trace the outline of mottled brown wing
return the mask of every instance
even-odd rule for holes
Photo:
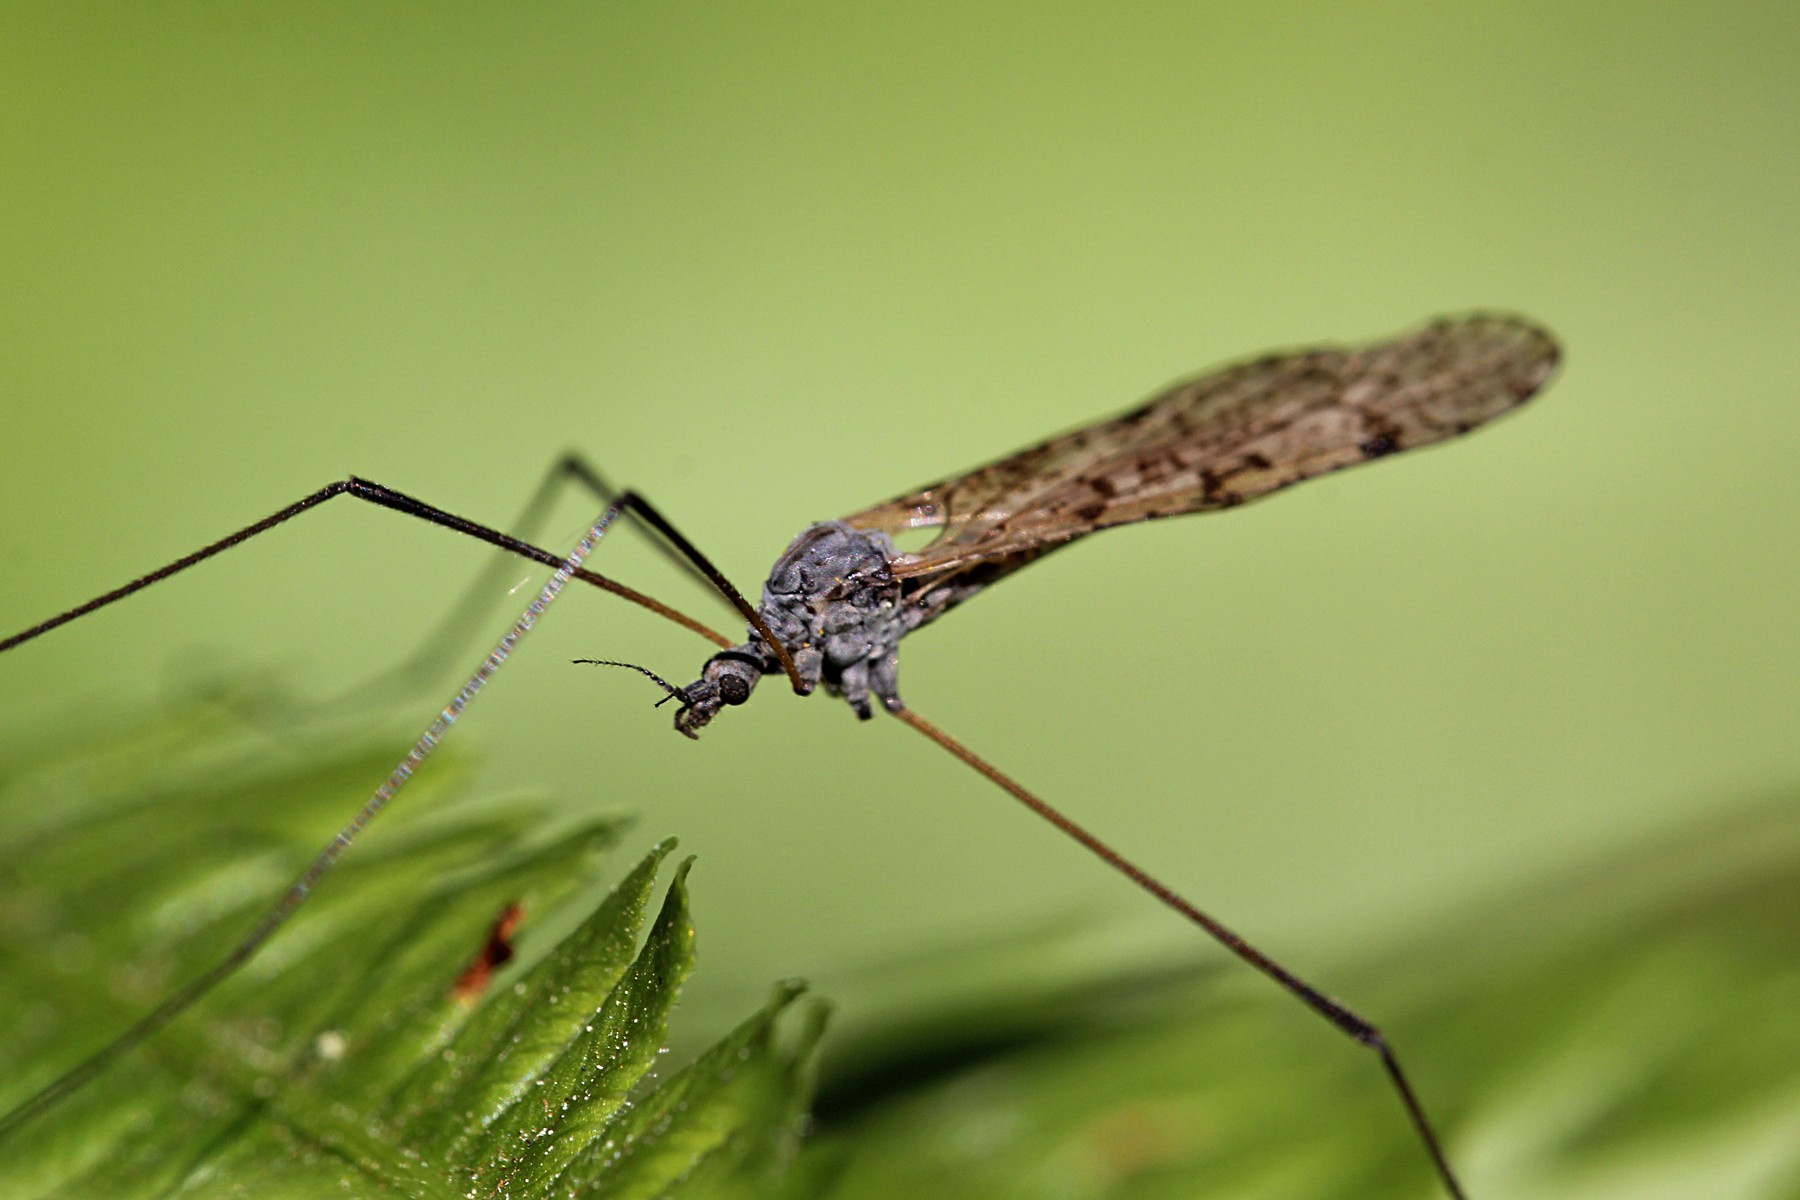
[[[914,579],[961,571],[979,563],[1046,549],[1100,529],[1154,518],[1237,505],[1318,475],[1462,434],[1517,407],[1547,383],[1558,363],[1559,349],[1548,333],[1518,318],[1478,315],[1442,320],[1400,337],[1360,348],[1322,348],[1271,355],[1180,384],[1139,408],[845,518],[853,527],[891,531],[940,526],[942,534],[922,551],[897,558],[894,575]]]

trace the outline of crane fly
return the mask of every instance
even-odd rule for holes
[[[224,961],[173,995],[125,1033],[0,1119],[0,1138],[71,1092],[176,1017],[249,958],[288,919],[361,830],[381,811],[568,582],[577,580],[612,592],[693,629],[719,646],[694,683],[678,688],[639,666],[676,704],[674,727],[693,739],[727,707],[744,704],[764,676],[783,675],[799,695],[823,689],[867,720],[876,703],[982,774],[1377,1055],[1447,1194],[1465,1196],[1437,1132],[1391,1047],[1377,1027],[1295,975],[903,703],[898,691],[898,649],[901,639],[1036,559],[1101,529],[1242,504],[1316,476],[1458,436],[1505,414],[1535,395],[1555,373],[1560,353],[1550,334],[1518,317],[1474,315],[1440,320],[1385,342],[1272,354],[1181,383],[1135,409],[842,518],[810,525],[780,555],[755,607],[653,506],[633,491],[614,495],[594,470],[571,458],[562,471],[607,499],[606,511],[567,558],[360,477],[338,481],[235,533],[0,643],[2,652],[240,544],[338,495],[348,494],[444,526],[556,569],[549,583],[368,802]],[[687,565],[710,582],[749,622],[745,640],[736,643],[668,606],[587,569],[582,562],[621,512],[641,520]],[[902,554],[893,537],[914,530],[938,531],[923,549]]]

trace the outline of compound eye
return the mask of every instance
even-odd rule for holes
[[[716,681],[720,698],[724,704],[734,706],[744,704],[751,693],[751,687],[740,675],[724,675]]]

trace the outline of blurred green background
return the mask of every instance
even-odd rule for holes
[[[1493,307],[1534,315],[1565,341],[1566,372],[1538,405],[1467,442],[1322,481],[1231,515],[1117,531],[1047,560],[906,645],[906,699],[1302,970],[1410,929],[1444,907],[1790,786],[1800,777],[1795,452],[1800,443],[1799,15],[1777,5],[1063,5],[13,6],[9,7],[0,24],[0,630],[25,626],[354,471],[476,519],[507,524],[549,461],[573,446],[654,499],[748,591],[796,531],[1126,405],[1196,369],[1279,345],[1383,336],[1440,312]],[[688,1019],[723,1026],[783,975],[806,975],[856,1023],[1021,969],[1056,976],[1210,955],[1183,928],[906,728],[772,688],[689,745],[640,679],[567,666],[578,655],[630,659],[685,682],[709,648],[603,596],[570,594],[457,734],[484,755],[489,789],[641,811],[640,845],[674,832],[693,853],[702,956]],[[248,666],[317,698],[341,692],[409,650],[488,557],[479,546],[343,499],[248,548],[0,660],[0,720],[68,722]],[[734,631],[738,624],[631,536],[612,538],[594,564]],[[1029,937],[1044,950],[916,984],[881,965]],[[545,539],[566,545],[594,506],[570,499]],[[524,600],[496,594],[496,631]]]

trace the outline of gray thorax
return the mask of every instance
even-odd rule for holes
[[[872,694],[892,712],[903,708],[897,689],[897,651],[901,638],[937,612],[902,600],[902,588],[888,568],[897,551],[887,533],[859,531],[838,520],[814,524],[801,533],[775,564],[763,592],[759,614],[794,659],[803,686],[808,692],[822,684],[829,694],[841,696],[864,720],[870,716]],[[676,728],[692,737],[725,706],[744,703],[762,675],[782,673],[778,659],[753,628],[746,643],[713,656],[705,666],[701,679],[682,690],[683,707],[676,715]]]

